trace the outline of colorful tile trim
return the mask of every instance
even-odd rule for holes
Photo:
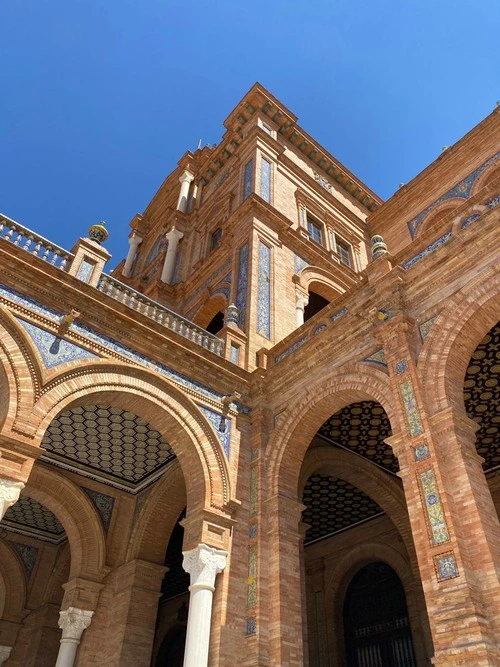
[[[348,313],[348,309],[345,307],[335,313],[331,316],[330,315],[330,320],[333,322],[342,317]]]
[[[363,361],[375,363],[382,366],[387,367],[387,364],[384,351],[385,350],[381,349],[374,352],[369,356],[363,359]]]
[[[82,260],[77,273],[76,277],[82,281],[87,283],[89,282],[95,267],[95,263],[86,261],[87,260]]]
[[[426,337],[429,333],[432,326],[436,320],[438,316],[436,315],[423,323],[419,325],[419,329],[420,335],[422,342],[423,342]]]
[[[404,360],[401,360],[395,364],[395,373],[398,374],[403,374],[407,372],[408,368],[408,364],[406,359],[402,359]]]
[[[312,336],[316,336],[327,328],[325,324],[320,324],[320,325],[316,327],[312,333]]]
[[[414,238],[418,228],[423,221],[432,210],[445,200],[453,198],[460,198],[465,200],[469,198],[473,186],[479,175],[488,167],[500,158],[500,152],[498,152],[446,193],[439,198],[409,222],[408,223],[409,230],[412,238]]]
[[[297,274],[304,268],[309,265],[309,262],[305,260],[301,257],[298,255],[294,253],[294,273]]]
[[[83,490],[89,498],[95,507],[101,519],[105,533],[107,533],[109,528],[110,523],[115,501],[114,497],[106,495],[88,488],[82,487]]]
[[[450,540],[446,522],[439,495],[436,481],[434,473],[431,468],[419,474],[423,496],[432,535],[432,543],[437,546]]]
[[[281,353],[275,356],[275,363],[278,363],[293,352],[304,344],[308,339],[308,335],[305,335],[291,346]]]
[[[426,443],[421,443],[413,448],[414,458],[416,462],[419,462],[429,457],[429,452],[428,447]]]
[[[197,404],[197,406],[203,413],[211,423],[228,459],[230,458],[230,443],[231,421],[229,418],[204,406]]]
[[[448,552],[434,557],[434,563],[438,581],[441,581],[458,577],[459,573],[458,567],[453,552]]]
[[[56,335],[18,317],[16,318],[26,331],[38,350],[45,366],[48,369],[55,367],[63,363],[90,358],[98,358],[97,355]]]
[[[263,158],[261,160],[260,188],[260,192],[262,199],[269,203],[271,202],[271,163],[267,159]]]
[[[250,609],[255,608],[257,600],[257,545],[251,545],[248,550],[248,578],[247,601],[247,608]]]
[[[257,622],[255,617],[251,617],[247,619],[246,626],[246,635],[249,636],[254,635],[256,634]]]
[[[423,433],[423,426],[417,404],[412,381],[409,379],[404,382],[400,383],[399,387],[405,410],[411,436],[414,437]]]
[[[444,234],[416,255],[402,265],[405,270],[407,270],[433,252],[438,248],[448,241],[452,236],[452,231],[450,230]]]
[[[487,202],[486,206],[490,209],[494,208],[498,205],[500,204],[500,195],[497,195]]]
[[[250,526],[249,531],[249,538],[252,539],[256,538],[258,533],[258,526],[256,523],[252,523]]]
[[[479,213],[474,213],[462,222],[461,226],[462,230],[466,228],[476,220],[481,217]]]
[[[270,311],[271,305],[271,248],[261,241],[259,241],[258,289],[257,302],[257,332],[270,340],[271,315]]]
[[[244,166],[244,176],[243,195],[243,199],[245,199],[251,194],[253,187],[253,160],[251,160]]]
[[[239,311],[239,328],[244,330],[246,317],[246,309],[248,285],[248,266],[249,246],[246,244],[240,248],[239,256],[238,279],[237,285],[236,304]]]
[[[29,580],[31,576],[35,566],[38,555],[38,548],[28,545],[9,540],[10,546],[15,550],[21,561],[26,574],[27,579]]]

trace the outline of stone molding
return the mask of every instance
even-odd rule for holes
[[[25,485],[24,483],[4,478],[0,478],[0,520],[4,516],[7,510],[18,501],[21,491]]]
[[[202,588],[214,591],[215,577],[225,569],[226,566],[228,551],[216,549],[200,543],[197,547],[190,551],[183,552],[183,569],[190,574],[191,585],[190,590],[194,588]]]

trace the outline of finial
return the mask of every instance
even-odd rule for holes
[[[229,325],[238,326],[239,310],[235,304],[231,304],[226,308],[225,319],[225,326]]]
[[[442,152],[446,151],[446,150],[450,147],[446,145],[442,147]]]
[[[100,244],[106,241],[109,235],[105,225],[107,224],[103,221],[101,221],[93,225],[89,228],[88,233],[89,238],[95,241]]]
[[[385,243],[382,236],[378,235],[374,235],[371,240],[371,247],[372,259],[375,260],[380,256],[387,253],[388,251],[387,245]]]

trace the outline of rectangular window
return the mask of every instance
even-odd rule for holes
[[[221,228],[217,228],[214,232],[211,233],[210,238],[210,253],[214,250],[219,247],[221,240],[222,236],[222,232]]]
[[[235,364],[239,364],[239,358],[240,346],[237,345],[233,343],[231,343],[230,350],[230,361]]]
[[[270,203],[271,199],[271,163],[263,157],[261,163],[261,167],[260,190],[261,196],[266,202]]]
[[[272,128],[268,125],[262,121],[261,122],[261,126],[262,128],[268,135],[273,136],[274,134]]]
[[[311,238],[316,242],[321,245],[323,244],[322,231],[321,226],[309,217],[307,217],[307,230]]]
[[[243,199],[245,199],[251,194],[253,187],[253,160],[251,160],[244,166],[244,174],[243,195]]]
[[[352,263],[351,250],[349,245],[343,242],[339,242],[337,239],[336,245],[338,256],[339,254],[340,261],[350,267],[352,267]]]

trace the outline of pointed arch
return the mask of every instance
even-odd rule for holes
[[[25,609],[26,601],[27,586],[26,575],[20,560],[8,543],[5,539],[0,539],[0,577],[3,581],[0,603],[0,617],[9,620],[14,618],[17,622]]]

